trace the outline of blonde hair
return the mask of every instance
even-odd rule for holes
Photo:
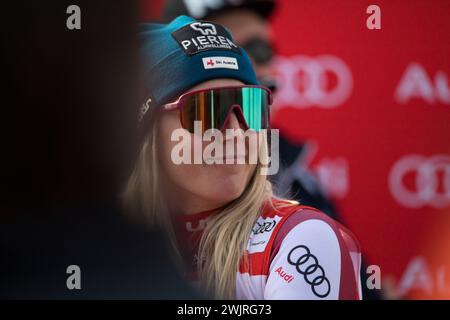
[[[240,196],[223,207],[219,213],[214,215],[209,219],[203,232],[199,247],[198,257],[200,257],[198,265],[198,273],[201,286],[206,293],[213,297],[220,299],[235,299],[236,277],[241,259],[245,253],[248,240],[252,229],[261,212],[263,205],[273,197],[271,185],[266,175],[261,174],[261,166],[260,162],[267,163],[266,161],[259,161],[245,190]],[[143,219],[151,225],[157,225],[166,230],[179,262],[181,262],[180,254],[177,247],[173,224],[161,190],[159,174],[158,151],[156,142],[158,133],[156,122],[158,114],[152,114],[149,132],[142,146],[134,168],[125,188],[124,199],[129,212],[136,214],[138,219]],[[263,142],[260,157],[268,157],[267,143]],[[293,205],[293,202],[289,202],[285,205]]]

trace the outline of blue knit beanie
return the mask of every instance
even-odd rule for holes
[[[144,62],[145,86],[145,97],[143,107],[141,111],[140,118],[144,117],[147,110],[154,106],[160,106],[173,101],[184,92],[198,84],[212,79],[223,78],[230,78],[239,80],[246,84],[259,85],[249,57],[243,49],[234,44],[231,34],[225,27],[211,22],[199,21],[187,16],[179,16],[168,24],[162,24],[150,23],[141,25],[140,32]]]

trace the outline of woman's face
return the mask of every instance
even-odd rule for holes
[[[183,214],[191,214],[220,207],[240,196],[244,190],[256,167],[256,164],[249,164],[248,158],[244,164],[206,164],[202,159],[202,164],[175,164],[171,157],[173,148],[181,144],[189,150],[193,159],[194,145],[199,145],[204,151],[206,146],[213,142],[203,141],[201,135],[196,134],[185,131],[185,135],[190,136],[190,141],[184,139],[171,142],[172,133],[181,127],[179,110],[161,113],[158,124],[157,146],[160,146],[160,161],[163,172],[164,183],[167,188],[169,203],[173,210]],[[188,91],[227,86],[244,85],[240,81],[232,79],[215,79],[199,84]],[[238,121],[234,111],[230,116],[225,129],[244,129],[244,125]],[[223,143],[223,157],[227,156],[224,138]]]

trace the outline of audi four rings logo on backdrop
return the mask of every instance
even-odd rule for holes
[[[428,157],[412,154],[414,155],[407,155],[399,159],[392,167],[389,177],[389,187],[392,195],[397,202],[406,207],[411,208],[420,208],[426,206],[430,206],[436,208],[444,208],[450,205],[450,155],[437,155]],[[406,186],[405,179],[408,174],[413,174],[414,180],[413,188]]]
[[[334,108],[344,103],[349,97],[352,92],[353,86],[353,78],[350,69],[346,63],[338,57],[331,55],[322,55],[315,57],[311,57],[303,55],[298,55],[289,57],[282,57],[278,56],[275,60],[274,64],[277,74],[277,80],[279,84],[276,100],[279,106],[289,106],[301,108],[315,107],[326,108]]]
[[[287,259],[288,263],[296,267],[297,272],[303,276],[306,283],[310,285],[313,292],[317,297],[324,298],[330,293],[331,289],[330,282],[326,276],[323,268],[320,264],[316,256],[312,254],[307,246],[302,245],[298,245],[291,250],[288,255]]]

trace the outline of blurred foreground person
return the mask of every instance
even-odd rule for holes
[[[137,105],[138,53],[135,39],[134,2],[121,2],[111,6],[109,1],[78,1],[82,14],[81,30],[67,30],[64,17],[66,7],[51,0],[27,3],[9,2],[3,5],[1,18],[2,28],[8,35],[3,49],[2,76],[4,83],[1,144],[2,148],[2,174],[0,210],[0,298],[7,299],[190,299],[198,297],[182,279],[170,256],[170,249],[163,233],[127,220],[117,199],[130,168],[129,159],[134,158],[134,138],[135,114],[129,107]]]

